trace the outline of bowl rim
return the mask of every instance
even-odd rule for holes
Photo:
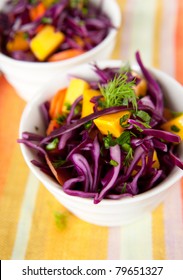
[[[134,196],[124,197],[116,200],[108,199],[104,199],[96,206],[103,205],[116,205],[129,204],[137,202],[151,198],[169,188],[180,179],[183,175],[183,170],[177,167],[174,167],[170,174],[163,181],[153,188],[143,193],[138,194]],[[26,162],[30,169],[39,180],[46,186],[44,182],[46,178],[49,185],[49,189],[52,189],[52,193],[56,193],[70,200],[87,204],[93,204],[93,198],[83,198],[66,194],[62,189],[62,188],[53,178],[46,174],[45,174],[30,162],[29,149],[23,144],[21,144],[20,147],[24,158]],[[44,90],[46,89],[46,85],[37,91],[32,100],[27,103],[25,107],[20,121],[19,132],[19,137],[21,137],[23,131],[26,131],[23,128],[26,117],[29,113],[34,104],[40,104],[39,101],[43,102],[47,100],[44,97]],[[152,72],[158,75],[161,75],[170,80],[178,86],[183,90],[181,84],[172,77],[166,73],[160,70],[150,66],[147,67]],[[101,61],[97,61],[98,65],[103,67],[107,66],[119,66],[124,63],[120,60],[105,60]],[[91,67],[91,63],[84,63],[74,67],[70,70],[77,71],[77,68]],[[132,69],[136,70],[140,68],[138,66],[135,62],[131,64]],[[69,73],[63,73],[62,77],[66,80]],[[174,170],[174,174],[172,176],[171,174]]]
[[[42,68],[53,68],[56,66],[69,66],[73,64],[78,64],[80,61],[94,57],[99,52],[113,40],[118,31],[119,28],[122,20],[122,16],[119,5],[118,4],[116,0],[110,0],[112,2],[110,2],[113,7],[115,10],[114,17],[116,22],[114,27],[111,27],[108,34],[107,35],[99,44],[90,50],[86,52],[75,57],[60,61],[52,62],[36,62],[17,60],[12,58],[0,52],[0,59],[1,59],[8,62],[13,64],[13,66],[20,66],[28,68],[32,68],[36,67],[39,69],[40,67],[42,71]],[[105,1],[109,1],[109,0],[105,0]]]

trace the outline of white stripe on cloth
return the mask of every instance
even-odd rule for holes
[[[131,63],[136,62],[134,54],[138,50],[139,50],[143,60],[144,64],[151,64],[152,60],[152,56],[154,35],[154,24],[156,8],[156,0],[150,0],[146,1],[142,0],[128,0],[127,5],[124,17],[124,21],[127,21],[124,23],[123,36],[123,42],[122,46],[123,60],[129,61]]]
[[[21,207],[19,221],[17,226],[17,230],[16,235],[14,246],[12,253],[11,259],[16,260],[20,259],[22,260],[24,259],[29,238],[30,231],[35,204],[36,199],[39,185],[39,182],[34,175],[30,172],[27,181],[24,195]]]
[[[151,260],[152,258],[152,229],[151,231],[152,223],[152,215],[150,214],[146,214],[137,221],[133,223],[123,227],[121,227],[121,238],[120,255],[120,259],[127,260]]]
[[[153,45],[154,35],[154,25],[156,10],[156,0],[148,0],[150,1],[138,0],[134,1],[130,0],[127,3],[124,17],[125,23],[124,21],[123,38],[123,43],[122,47],[123,59],[131,63],[135,62],[135,52],[139,50],[144,64],[148,66],[152,64]],[[120,259],[145,259],[149,260],[152,259],[152,216],[150,212],[144,216],[136,222],[126,226],[121,226],[120,253]]]
[[[160,56],[159,54],[160,60],[160,69],[164,71],[170,75],[173,76],[175,75],[175,36],[176,22],[176,18],[178,6],[177,0],[167,2],[167,0],[163,0],[163,14],[161,31],[160,42]]]
[[[182,260],[183,258],[183,210],[181,196],[181,185],[180,181],[175,184],[172,187],[165,201],[164,205],[165,235],[166,251],[167,259],[172,260]]]

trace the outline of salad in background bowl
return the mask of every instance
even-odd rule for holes
[[[56,1],[46,0],[18,0],[16,1],[2,1],[0,15],[0,28],[1,32],[0,41],[0,67],[9,82],[14,86],[18,93],[23,99],[27,100],[31,99],[36,89],[41,86],[51,78],[58,73],[64,72],[76,65],[96,59],[106,59],[110,56],[115,44],[115,39],[121,20],[121,16],[119,8],[115,0],[110,1],[108,0],[99,1],[91,0],[60,0]]]
[[[70,79],[65,75],[52,81],[51,85],[44,89],[40,95],[27,105],[22,117],[20,128],[20,137],[19,141],[25,160],[30,168],[52,194],[66,207],[77,216],[84,220],[98,225],[115,226],[131,222],[135,220],[141,215],[154,209],[164,198],[172,184],[182,176],[183,162],[183,148],[182,144],[183,132],[183,120],[182,107],[183,91],[181,85],[170,77],[158,70],[152,68],[148,69],[143,65],[140,55],[136,52],[137,66],[122,65],[120,61],[112,61],[98,62],[94,65],[88,64],[72,69]]]

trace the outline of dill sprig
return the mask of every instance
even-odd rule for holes
[[[135,84],[135,81],[128,81],[128,78],[126,74],[120,74],[115,76],[113,80],[109,81],[106,85],[101,86],[100,84],[99,86],[100,90],[105,100],[104,99],[105,107],[107,108],[115,106],[122,106],[120,105],[128,106],[130,102],[131,103],[134,109],[137,110],[137,98],[136,96],[133,88]]]

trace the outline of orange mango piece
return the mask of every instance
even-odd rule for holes
[[[21,32],[17,32],[15,35],[14,39],[10,41],[9,40],[6,47],[9,52],[18,51],[25,51],[29,49],[29,42],[26,38],[25,33]]]

